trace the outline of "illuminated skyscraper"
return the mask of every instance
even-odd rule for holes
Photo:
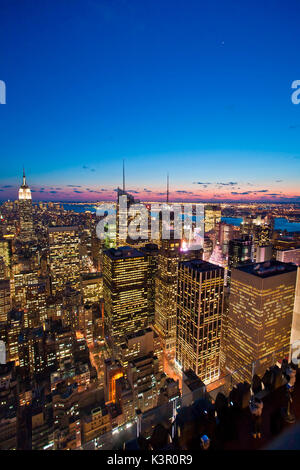
[[[221,210],[220,206],[216,205],[205,205],[204,211],[205,217],[204,224],[205,222],[205,233],[215,229],[217,225],[217,224],[221,222]]]
[[[178,269],[178,265],[179,261],[185,261],[197,258],[201,258],[203,255],[202,247],[196,250],[188,249],[186,242],[175,238],[175,233],[171,228],[170,235],[170,239],[163,239],[161,242],[161,247],[158,253],[158,258],[157,273],[155,281],[155,310],[154,327],[159,336],[164,353],[171,359],[175,358],[176,338],[176,319],[177,315],[176,304]]]
[[[183,370],[192,369],[206,384],[218,378],[219,374],[221,327],[222,327],[223,304],[224,290],[224,272],[223,268],[201,260],[192,260],[179,263],[178,275],[177,314],[177,327],[176,360],[178,366]]]
[[[11,254],[12,248],[11,250],[12,244],[10,239],[1,238],[3,239],[0,239],[0,280],[8,279],[10,275],[11,265]]]
[[[260,361],[260,366],[256,373],[264,371],[272,362],[271,354],[277,350],[282,349],[281,358],[289,351],[295,292],[296,276],[297,267],[290,264],[281,263],[276,261],[272,261],[261,264],[252,264],[232,269],[230,300],[229,301],[228,332],[227,340],[226,365],[230,372],[241,368],[260,358],[266,356],[264,360]],[[240,373],[240,380],[251,379],[251,368],[247,368]]]
[[[158,265],[158,255],[159,251],[156,244],[147,244],[139,250],[147,256],[148,264],[148,313],[149,323],[153,324],[155,315],[155,281],[157,273]]]
[[[7,322],[7,317],[8,313],[11,309],[10,287],[10,281],[8,280],[0,280],[0,322]]]
[[[300,340],[300,267],[298,267],[297,271],[297,275],[296,288],[294,305],[293,318],[292,324],[291,339],[291,344],[295,343],[295,342]]]
[[[228,258],[223,254],[221,245],[217,244],[216,244],[213,252],[209,260],[210,263],[217,265],[224,268],[224,283],[225,287],[227,285],[228,265]]]
[[[18,341],[19,336],[24,324],[24,312],[20,311],[12,310],[8,313],[6,340],[7,350],[7,359],[10,361],[14,361],[18,364],[19,360],[19,356]]]
[[[78,232],[78,228],[73,226],[74,227],[49,227],[49,249],[50,269],[52,294],[62,290],[68,281],[72,287],[79,287],[80,273],[79,237]]]
[[[22,271],[13,275],[12,286],[13,306],[24,311],[24,328],[30,328],[37,327],[42,325],[46,318],[46,286],[42,279],[39,278],[37,271]]]
[[[276,257],[277,261],[294,263],[295,265],[300,266],[300,248],[294,248],[296,249],[291,249],[283,250],[285,249],[277,250],[276,251]]]
[[[116,220],[116,246],[118,247],[126,245],[136,247],[143,246],[148,241],[148,235],[149,213],[145,206],[141,205],[140,201],[134,198],[130,193],[125,190],[125,171],[124,160],[123,162],[123,189],[117,188]],[[140,213],[140,215],[143,221],[140,226],[141,237],[134,239],[130,237],[129,228],[130,224],[139,214],[138,212],[131,213],[130,210],[133,206],[137,206],[139,204],[146,210]],[[147,230],[143,230],[145,226]]]
[[[26,242],[32,240],[34,237],[34,232],[32,210],[32,202],[31,191],[26,182],[25,173],[23,169],[23,181],[18,193],[19,199],[19,211],[20,235],[20,240]]]
[[[247,236],[252,238],[253,242],[253,251],[252,256],[255,261],[259,263],[259,257],[261,254],[261,250],[258,250],[259,247],[269,246],[272,238],[272,225],[267,218],[264,219],[260,216],[256,217],[258,218],[246,217],[241,225],[241,230],[242,236]]]
[[[42,373],[45,371],[44,351],[43,344],[43,328],[36,328],[34,329],[24,329],[20,334],[18,338],[18,345],[19,365],[21,369],[25,370],[32,375]]]
[[[122,246],[130,241],[128,236],[123,237],[122,235],[127,233],[129,224],[131,220],[128,216],[128,212],[133,204],[140,202],[134,199],[134,197],[123,189],[118,188],[117,193],[117,199],[116,222],[116,241],[117,247]]]
[[[155,282],[155,287],[156,291],[155,298],[155,328],[161,339],[162,346],[165,353],[171,356],[171,357],[175,355],[176,338],[176,303],[177,281],[180,244],[180,240],[162,240],[162,246],[159,252],[158,259],[158,270]]]
[[[117,344],[121,344],[124,336],[144,328],[148,323],[148,260],[146,254],[127,246],[116,249],[112,248],[103,253],[103,291],[105,314],[105,318],[110,338]]]
[[[252,241],[250,237],[245,237],[241,239],[234,239],[229,241],[229,251],[228,255],[229,267],[231,269],[246,263],[251,263],[253,250],[253,245]]]

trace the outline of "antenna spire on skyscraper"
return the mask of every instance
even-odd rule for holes
[[[167,173],[167,203],[169,203],[169,173]]]
[[[123,190],[125,193],[125,161],[123,158]]]
[[[23,185],[26,185],[26,179],[24,165],[23,168]]]

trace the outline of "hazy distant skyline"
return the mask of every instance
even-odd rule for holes
[[[216,200],[247,200],[300,201],[300,106],[291,103],[291,83],[299,77],[299,1],[213,1],[209,2],[164,0],[157,2],[118,0],[33,1],[3,0],[1,4],[0,32],[1,50],[0,79],[5,81],[7,90],[6,105],[0,105],[1,166],[0,183],[0,200],[16,199],[24,165],[33,200],[88,201],[115,199],[115,189],[122,184],[122,160],[126,159],[126,189],[142,200],[163,200],[166,187],[166,174],[170,173],[170,199],[195,201]]]

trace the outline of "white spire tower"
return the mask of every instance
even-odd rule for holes
[[[23,167],[23,181],[21,186],[19,190],[19,200],[32,200],[31,191],[26,182],[26,180],[25,171]]]

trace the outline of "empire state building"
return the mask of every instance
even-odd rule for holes
[[[25,172],[23,169],[23,181],[18,193],[19,201],[19,210],[20,232],[19,237],[21,241],[25,241],[26,242],[32,240],[34,237],[34,233],[32,211],[32,200],[31,191],[26,182]]]

